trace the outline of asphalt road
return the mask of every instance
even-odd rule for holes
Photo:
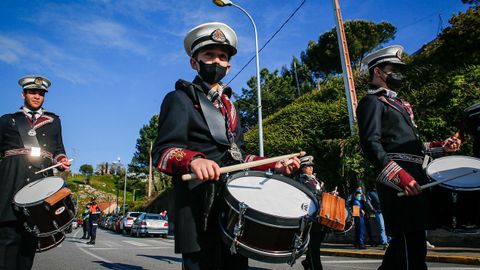
[[[139,270],[148,269],[181,270],[181,259],[179,254],[173,254],[173,239],[154,238],[150,237],[142,238],[135,238],[118,234],[100,229],[97,232],[97,244],[93,246],[85,244],[86,240],[79,239],[83,233],[78,229],[67,235],[66,240],[59,246],[53,249],[36,255],[33,270],[62,270],[67,269],[76,270],[99,269]],[[375,259],[366,259],[326,256],[322,256],[322,263],[325,270],[377,269],[382,261]],[[304,270],[299,261],[292,267],[285,264],[268,264],[251,260],[249,264],[251,270],[265,270],[269,269],[282,270]],[[428,263],[429,270],[479,269],[478,266],[456,265],[452,264]]]

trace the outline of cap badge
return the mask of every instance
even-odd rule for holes
[[[39,77],[36,77],[34,81],[35,85],[40,86],[43,84],[43,79]]]
[[[220,42],[226,42],[226,38],[224,34],[220,29],[215,29],[211,34],[211,38],[213,41]]]

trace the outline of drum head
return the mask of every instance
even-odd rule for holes
[[[455,178],[440,185],[449,189],[460,190],[480,190],[480,159],[466,156],[449,156],[436,159],[429,164],[426,171],[430,178],[435,181],[441,181],[446,179]]]
[[[258,212],[264,213],[273,216],[290,219],[298,219],[308,214],[312,217],[317,210],[313,198],[299,188],[296,184],[301,185],[301,184],[283,176],[275,175],[268,178],[264,172],[243,172],[238,174],[233,175],[231,180],[227,183],[227,189],[231,196],[235,198],[238,202],[243,202],[248,205],[249,209],[253,209]]]
[[[64,186],[64,181],[62,178],[53,176],[54,177],[49,177],[40,179],[36,181],[30,183],[22,188],[14,197],[14,201],[16,205],[22,206],[26,206],[30,204],[34,204],[47,198],[59,190]]]

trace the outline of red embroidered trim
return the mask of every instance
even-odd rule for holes
[[[31,153],[31,149],[29,148],[20,148],[18,149],[12,149],[5,151],[5,152],[4,156],[6,157],[20,155],[30,155]],[[53,154],[48,151],[41,149],[41,157],[52,160]]]

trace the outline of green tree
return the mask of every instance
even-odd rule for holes
[[[89,164],[84,164],[82,165],[81,165],[79,170],[85,178],[85,182],[86,184],[90,184],[90,178],[93,173],[93,166]]]
[[[158,122],[158,115],[153,115],[150,120],[148,124],[144,125],[139,132],[139,137],[136,143],[136,150],[132,159],[132,163],[129,166],[133,171],[138,172],[146,172],[147,174],[150,160],[150,155],[151,147],[157,136]]]
[[[277,69],[271,73],[265,68],[261,70],[261,82],[262,104],[262,116],[266,117],[272,114],[281,108],[291,103],[296,97],[296,88],[294,85],[294,78],[289,74],[282,76],[278,75],[279,71]],[[241,96],[236,96],[236,101],[235,103],[241,117],[242,126],[248,130],[258,123],[257,102],[257,90],[256,77],[251,77],[247,84],[250,88],[243,88]]]
[[[353,20],[344,22],[345,35],[347,40],[349,56],[353,67],[360,67],[360,61],[366,54],[379,46],[393,39],[397,28],[388,22],[382,22],[377,24],[373,22],[362,20]],[[337,74],[342,72],[336,30],[335,26],[330,31],[320,35],[318,42],[310,41],[305,52],[301,52],[301,58],[304,63],[307,64],[317,77],[324,78],[329,74]]]

